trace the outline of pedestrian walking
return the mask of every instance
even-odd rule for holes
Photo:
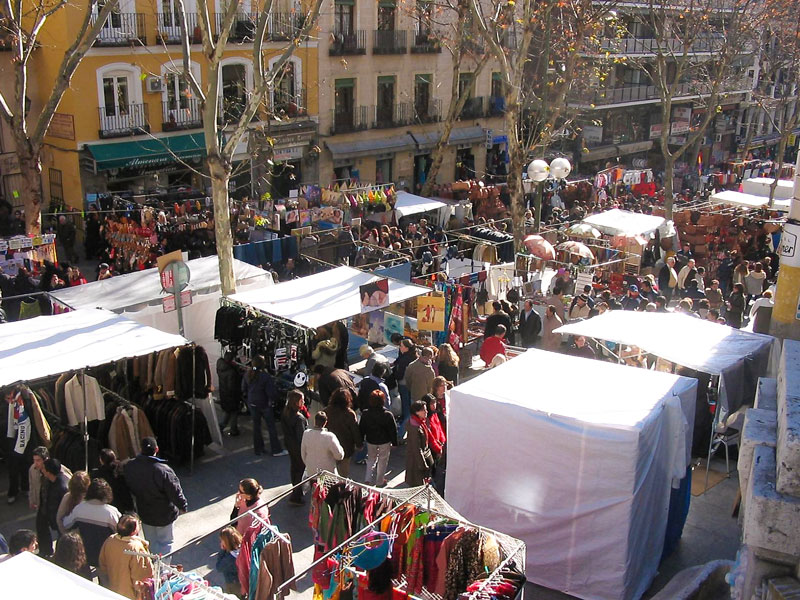
[[[100,450],[99,457],[100,466],[91,471],[91,478],[94,479],[100,478],[105,480],[111,487],[113,497],[111,504],[117,508],[120,513],[130,512],[134,510],[133,498],[123,475],[123,465],[117,458],[113,450],[107,448]]]
[[[60,460],[50,458],[44,462],[44,474],[47,484],[44,489],[43,502],[44,513],[46,517],[50,535],[50,539],[57,539],[59,534],[58,525],[58,511],[61,501],[68,490],[69,477],[62,472]]]
[[[294,488],[288,500],[290,504],[299,506],[304,504],[302,487],[298,485],[302,480],[305,467],[302,457],[301,448],[303,436],[308,426],[307,414],[303,392],[295,389],[288,392],[287,401],[281,416],[281,423],[285,447],[289,453],[290,461],[290,481]]]
[[[135,499],[137,508],[142,522],[142,531],[145,537],[149,541],[154,553],[165,554],[170,552],[174,542],[173,525],[178,516],[188,510],[188,504],[182,490],[178,477],[165,461],[158,457],[158,446],[155,438],[147,437],[141,440],[141,453],[125,464],[123,472],[127,484]]]
[[[746,305],[745,291],[745,287],[743,283],[734,283],[732,292],[728,300],[727,305],[726,317],[728,325],[738,329],[742,327],[744,313]]]
[[[242,393],[246,398],[253,420],[253,438],[254,454],[259,455],[263,454],[264,444],[261,427],[262,418],[266,423],[269,435],[271,454],[276,457],[289,454],[282,447],[277,430],[274,409],[277,398],[277,389],[273,377],[265,371],[266,362],[263,356],[257,354],[252,361],[251,367],[242,379]]]
[[[224,582],[222,587],[224,592],[228,594],[238,595],[241,590],[241,586],[239,582],[236,561],[240,551],[242,539],[241,535],[235,527],[227,526],[222,529],[219,534],[220,542],[220,550],[218,553],[215,567],[217,572],[221,574]]]
[[[301,445],[301,456],[306,468],[306,474],[311,475],[323,470],[337,473],[337,462],[344,458],[344,452],[336,436],[326,428],[328,418],[325,411],[320,411],[314,417],[314,427],[305,431],[303,437]]]
[[[337,464],[337,472],[344,477],[349,477],[351,458],[357,449],[361,449],[363,445],[363,437],[358,426],[358,419],[353,407],[351,394],[349,390],[339,389],[332,394],[326,411],[328,420],[327,425],[328,430],[336,436],[344,452],[344,457]]]
[[[238,366],[234,364],[235,354],[228,350],[224,356],[219,358],[216,364],[220,404],[225,416],[220,424],[220,429],[224,432],[228,428],[227,435],[232,437],[240,435],[238,424],[238,419],[242,401],[242,374]]]
[[[397,446],[398,442],[397,433],[397,425],[393,415],[386,405],[386,397],[383,391],[377,389],[372,391],[368,399],[368,408],[362,412],[359,428],[366,441],[367,449],[367,456],[365,480],[368,485],[385,486],[387,482],[385,478],[392,446]]]
[[[136,594],[135,589],[136,583],[154,577],[154,570],[150,558],[140,555],[150,553],[150,548],[147,542],[141,536],[141,530],[139,518],[135,513],[127,513],[120,518],[115,532],[103,545],[100,555],[100,581],[104,586],[113,591],[132,600],[136,600]]]
[[[443,377],[454,385],[458,385],[459,367],[460,360],[458,355],[449,343],[444,343],[439,346],[438,361],[438,374]]]
[[[554,330],[562,326],[563,322],[557,313],[556,307],[550,304],[546,310],[543,325],[542,350],[556,351],[560,350],[562,341],[562,335],[558,333],[554,333]]]
[[[116,527],[121,515],[118,509],[111,504],[113,497],[110,485],[103,478],[95,478],[89,485],[85,498],[64,520],[65,529],[76,527],[83,540],[89,565],[94,566],[99,566],[99,554],[105,540],[116,531]]]
[[[427,418],[426,403],[422,400],[417,400],[411,404],[411,417],[408,424],[408,437],[406,453],[406,467],[405,482],[410,487],[422,486],[429,479],[434,461],[428,441],[428,435],[426,422]]]
[[[401,401],[401,422],[399,428],[399,438],[402,440],[404,436],[405,426],[410,416],[411,395],[408,387],[406,383],[405,375],[408,366],[417,359],[417,351],[413,341],[407,338],[403,338],[399,341],[398,348],[398,356],[393,364],[392,371],[394,378],[398,386],[398,391]]]
[[[81,535],[76,532],[66,532],[59,537],[56,546],[52,559],[53,563],[64,569],[87,579],[91,579],[91,574],[87,560],[84,544]]]
[[[89,474],[84,471],[76,471],[69,480],[67,493],[63,497],[58,509],[57,516],[58,529],[61,535],[68,531],[69,527],[65,527],[64,520],[84,499],[91,481]]]

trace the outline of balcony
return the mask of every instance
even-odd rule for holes
[[[372,52],[376,55],[382,55],[405,54],[407,51],[407,32],[395,30],[376,30],[374,33],[373,47]]]
[[[277,88],[273,93],[273,116],[280,119],[291,118],[298,118],[308,116],[307,105],[307,96],[306,89],[304,86],[299,93],[291,94]]]
[[[426,103],[422,102],[415,102],[412,106],[414,111],[411,123],[416,124],[436,123],[442,120],[441,100],[435,99]]]
[[[99,47],[116,47],[129,46],[135,44],[146,45],[146,39],[145,16],[143,13],[112,13],[107,19],[105,24],[100,31],[93,45]],[[97,18],[93,16],[92,25],[96,22]]]
[[[442,50],[440,42],[435,36],[432,31],[417,31],[414,36],[413,43],[411,47],[411,53],[414,54],[440,53]]]
[[[157,24],[156,39],[158,44],[173,45],[180,45],[182,40],[182,34],[179,20],[176,14],[169,12],[157,14]],[[186,13],[185,18],[190,43],[197,44],[201,42],[201,35],[200,30],[197,24],[197,13]]]
[[[146,104],[130,104],[118,106],[99,107],[99,135],[100,139],[129,136],[142,134],[150,131],[148,115],[148,108]]]
[[[286,41],[294,39],[302,28],[304,23],[305,15],[296,13],[273,13],[269,16],[267,33],[268,37],[271,41]]]
[[[413,103],[396,103],[389,105],[377,105],[375,108],[375,116],[373,124],[373,128],[379,129],[397,127],[408,125],[411,121],[413,116]]]
[[[255,36],[256,22],[258,17],[258,13],[250,13],[243,12],[235,14],[227,40],[234,42],[252,42]],[[218,12],[215,16],[216,20],[216,27],[217,37],[220,34],[223,26],[224,14]]]
[[[481,118],[485,116],[484,99],[483,97],[470,97],[465,103],[459,116],[460,120]]]
[[[331,40],[329,48],[329,56],[359,55],[366,55],[366,30],[351,30],[343,32],[338,31],[331,34]]]
[[[344,111],[337,111],[335,108],[332,113],[331,135],[347,133],[365,130],[369,128],[369,107],[365,106],[355,106],[352,110]]]
[[[605,38],[600,41],[599,52],[628,56],[670,54],[681,55],[684,51],[684,41],[679,39],[659,40],[651,38]],[[691,54],[706,54],[718,51],[723,41],[717,38],[709,37],[695,40],[686,51]]]
[[[170,102],[162,102],[162,131],[172,131],[198,128],[202,127],[202,115],[199,101],[192,99],[182,98],[178,104],[174,101]]]
[[[492,117],[499,117],[505,115],[505,98],[502,96],[490,96],[488,99],[488,107],[487,116]]]

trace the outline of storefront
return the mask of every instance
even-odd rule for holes
[[[508,144],[508,139],[507,135],[492,135],[489,131],[486,142],[487,144],[486,167],[487,178],[494,183],[505,183],[507,176],[507,172],[509,159],[507,150]]]
[[[325,142],[325,146],[331,155],[334,181],[373,181],[377,183],[390,183],[402,177],[411,170],[410,152],[416,147],[413,136],[407,134],[395,136],[373,139],[334,142],[330,141]]]
[[[206,186],[199,172],[205,169],[203,164],[206,153],[203,133],[164,136],[133,141],[86,144],[80,160],[84,196],[102,194],[110,192],[129,192],[141,194],[177,187],[189,187],[199,190],[204,190]]]

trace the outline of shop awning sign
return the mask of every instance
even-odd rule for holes
[[[97,171],[116,169],[152,169],[182,161],[195,161],[206,156],[204,137],[202,133],[153,138],[141,140],[103,144],[87,144],[86,148],[93,159]]]

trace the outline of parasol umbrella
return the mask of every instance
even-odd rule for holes
[[[591,225],[584,223],[578,223],[573,225],[567,230],[567,234],[578,237],[591,238],[597,239],[602,236],[601,232]]]
[[[585,259],[589,261],[594,261],[595,258],[590,248],[582,243],[574,241],[567,241],[558,245],[556,249],[570,254],[579,256],[581,259]]]
[[[524,245],[532,255],[544,260],[555,260],[555,250],[551,243],[539,235],[530,235],[524,238],[523,243]]]

